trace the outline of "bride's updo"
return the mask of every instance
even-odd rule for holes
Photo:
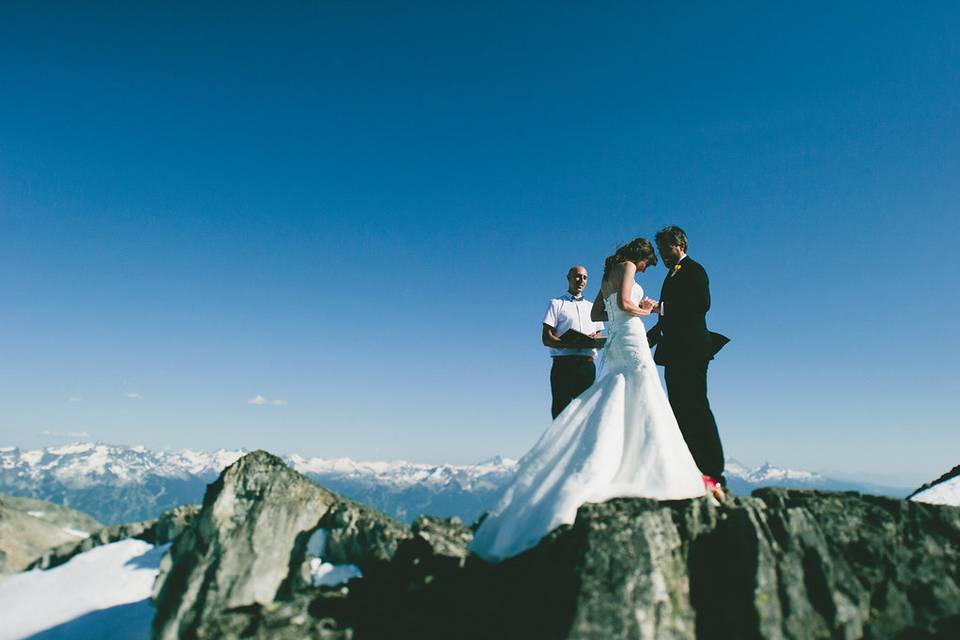
[[[604,268],[604,279],[606,279],[611,270],[618,264],[625,262],[636,262],[646,258],[649,266],[655,266],[658,262],[655,252],[650,242],[644,238],[639,237],[626,244],[619,247],[614,254],[606,258]]]

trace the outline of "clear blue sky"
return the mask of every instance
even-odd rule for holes
[[[715,3],[633,3],[423,3],[298,2],[257,5],[176,2],[22,3],[0,5],[0,443],[31,447],[57,443],[59,434],[82,433],[106,442],[194,448],[259,447],[329,457],[461,462],[522,453],[549,424],[548,356],[538,339],[546,300],[564,289],[566,267],[583,262],[598,283],[603,258],[619,243],[675,223],[689,231],[690,253],[709,269],[714,299],[709,325],[734,339],[711,367],[711,396],[728,454],[747,462],[869,474],[905,482],[932,478],[959,462],[957,293],[960,178],[960,7],[954,3],[757,3],[718,8]],[[639,280],[655,296],[664,271],[657,267]]]

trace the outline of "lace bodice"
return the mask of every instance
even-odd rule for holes
[[[608,317],[608,338],[605,350],[606,362],[611,371],[626,368],[640,368],[644,366],[654,366],[646,336],[646,328],[641,317],[630,315],[619,308],[617,301],[618,292],[614,292],[605,298],[604,302]],[[636,305],[643,299],[643,288],[634,282],[630,298]]]

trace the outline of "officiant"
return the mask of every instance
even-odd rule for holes
[[[571,401],[593,384],[596,376],[595,358],[598,352],[593,341],[599,338],[604,326],[602,322],[592,322],[591,317],[592,303],[583,297],[588,277],[586,268],[581,265],[570,267],[567,274],[568,287],[565,294],[550,300],[543,320],[542,343],[548,348],[553,362],[550,375],[552,398],[551,414],[555,419]]]

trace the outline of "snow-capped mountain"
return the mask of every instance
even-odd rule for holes
[[[921,487],[910,496],[910,500],[932,504],[960,506],[960,464],[937,479]]]
[[[910,491],[904,488],[883,486],[870,483],[830,478],[814,472],[780,468],[766,462],[752,470],[734,459],[728,459],[724,468],[728,486],[735,495],[749,495],[752,490],[761,487],[775,487],[835,491],[855,491],[859,493],[885,495],[896,497],[905,497]]]
[[[129,447],[88,442],[26,451],[13,447],[0,447],[0,492],[62,504],[87,513],[108,525],[152,518],[180,504],[195,503],[201,500],[207,484],[217,477],[221,470],[242,455],[243,451],[220,451],[209,453],[186,450],[171,452],[149,450],[143,447]]]
[[[88,513],[108,524],[153,518],[176,505],[201,502],[207,484],[213,481],[221,470],[244,454],[245,450],[220,450],[210,453],[190,450],[162,451],[96,443],[80,443],[27,451],[12,447],[0,448],[0,492],[64,504]],[[334,491],[367,504],[400,519],[409,520],[422,513],[443,517],[456,516],[469,523],[493,505],[503,485],[513,474],[517,461],[499,456],[473,465],[431,464],[404,462],[366,462],[343,458],[328,459],[290,454],[283,458],[294,469]],[[833,480],[811,472],[778,468],[766,463],[753,470],[731,458],[726,469],[728,484],[736,495],[747,495],[760,485],[831,490],[846,490],[904,496],[907,492],[865,484]]]
[[[26,451],[13,447],[0,447],[0,492],[66,504],[90,514],[108,524],[148,519],[180,504],[201,502],[207,484],[213,481],[223,469],[244,454],[246,450],[220,450],[210,453],[190,450],[160,451],[98,443],[78,443]],[[513,471],[516,461],[500,457],[472,465],[435,465],[405,462],[365,462],[342,458],[335,459],[309,458],[294,454],[283,457],[291,467],[342,495],[362,501],[400,519],[408,519],[424,513],[447,517],[455,515],[466,520],[475,519],[487,506]]]
[[[96,443],[78,443],[27,451],[12,447],[0,447],[0,471],[6,478],[15,477],[21,480],[40,480],[52,478],[71,488],[76,489],[105,484],[120,486],[139,483],[152,476],[179,479],[194,477],[216,477],[221,471],[247,452],[246,450],[220,450],[210,453],[190,450],[168,451],[153,451],[141,446],[129,447]],[[359,480],[401,488],[416,485],[439,487],[454,483],[467,490],[497,487],[513,471],[516,461],[499,456],[474,465],[432,465],[402,461],[386,462],[363,462],[345,458],[329,459],[304,457],[297,454],[282,456],[292,468],[306,475]]]
[[[822,476],[812,472],[799,470],[783,469],[773,466],[767,462],[756,468],[751,470],[735,459],[728,459],[725,466],[725,474],[728,479],[736,478],[749,484],[768,486],[779,483],[790,483],[796,485],[807,483],[814,484],[827,480]]]
[[[50,476],[74,488],[106,483],[120,485],[142,482],[146,478],[152,475],[183,479],[193,476],[216,475],[224,468],[244,454],[243,450],[232,451],[224,450],[208,453],[189,450],[171,451],[152,451],[140,446],[130,447],[89,443],[77,443],[68,445],[48,447],[43,449],[22,451],[15,447],[0,447],[0,470],[5,473],[9,471],[34,479]]]

